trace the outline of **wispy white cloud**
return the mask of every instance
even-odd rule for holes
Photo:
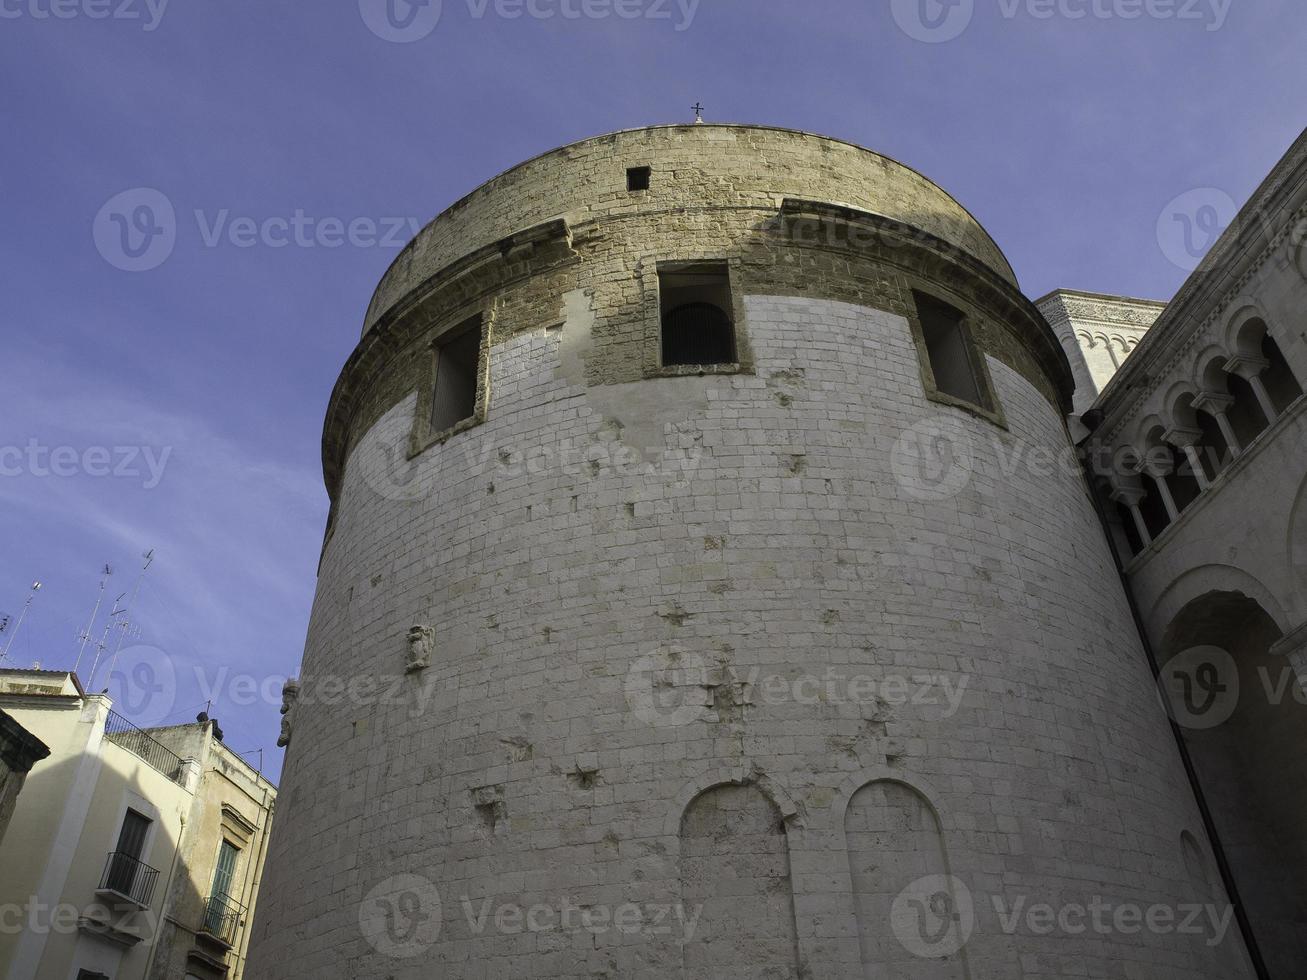
[[[327,501],[318,471],[273,458],[266,450],[237,443],[207,421],[152,403],[108,373],[89,377],[68,366],[17,351],[8,364],[6,399],[13,412],[0,434],[0,445],[22,448],[24,472],[13,474],[14,454],[8,458],[11,474],[0,478],[0,502],[6,514],[6,563],[39,568],[47,545],[53,538],[82,541],[86,557],[85,582],[50,582],[40,598],[44,631],[29,637],[46,666],[72,666],[74,631],[85,625],[98,565],[109,556],[117,567],[108,599],[133,589],[144,549],[153,547],[156,557],[129,617],[141,630],[125,647],[151,645],[166,654],[173,690],[162,692],[142,711],[142,722],[186,721],[216,688],[219,698],[212,711],[224,722],[231,744],[272,746],[277,728],[277,703],[224,703],[233,677],[244,673],[259,682],[297,672]],[[165,463],[156,485],[147,489],[149,471],[141,464],[139,477],[49,474],[49,451],[64,445],[81,455],[94,447],[149,447]],[[48,454],[35,472],[27,465],[31,441]],[[101,670],[94,686],[107,682]]]

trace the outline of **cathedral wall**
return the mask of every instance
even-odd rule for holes
[[[1066,350],[1075,378],[1074,414],[1080,415],[1089,409],[1165,307],[1165,303],[1058,289],[1036,303]]]
[[[1096,405],[1104,420],[1090,444],[1095,463],[1111,484],[1111,502],[1123,524],[1138,517],[1135,539],[1123,553],[1126,573],[1159,661],[1162,686],[1186,743],[1270,977],[1296,977],[1307,954],[1307,901],[1300,884],[1307,875],[1307,782],[1296,747],[1307,738],[1307,477],[1307,342],[1303,329],[1307,295],[1304,231],[1307,227],[1307,140],[1304,135],[1281,161],[1203,262]]]

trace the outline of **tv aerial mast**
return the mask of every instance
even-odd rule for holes
[[[95,622],[98,616],[98,611],[102,603],[108,579],[113,573],[111,566],[106,563],[103,567],[98,596],[90,619],[86,627],[79,635],[80,644],[78,656],[74,668],[74,673],[78,669],[86,647],[91,638]]]
[[[154,551],[151,549],[143,554],[144,563],[136,579],[128,605],[123,611],[125,612],[134,608],[145,575],[154,560]],[[129,631],[135,630],[134,635],[139,635],[139,624],[133,624],[124,619],[120,623],[120,634],[112,657],[109,666],[109,678],[112,678],[113,670],[123,643]]]
[[[17,621],[9,632],[9,636],[3,651],[0,655],[0,660],[9,659],[9,651],[18,632],[36,595],[42,589],[42,582],[34,581],[31,586],[27,599],[20,613]],[[7,628],[8,624],[7,616],[0,628]]]

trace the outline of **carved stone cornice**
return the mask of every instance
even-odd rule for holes
[[[1035,304],[1042,312],[1057,333],[1068,332],[1086,327],[1097,327],[1106,330],[1120,330],[1141,334],[1149,329],[1165,309],[1165,302],[1087,293],[1059,289],[1037,300]]]

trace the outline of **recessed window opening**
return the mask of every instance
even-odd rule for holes
[[[443,432],[474,416],[476,408],[477,376],[481,339],[481,319],[478,314],[446,333],[435,344],[436,367],[431,419],[432,432]]]
[[[992,408],[982,393],[982,387],[964,322],[964,314],[950,305],[925,294],[914,293],[915,303],[929,362],[937,391],[985,409]]]
[[[1261,345],[1261,353],[1269,362],[1269,367],[1262,372],[1263,384],[1275,409],[1282,414],[1304,391],[1275,341],[1268,332],[1263,338]]]
[[[627,171],[627,179],[628,191],[645,191],[650,188],[652,167],[645,166],[630,168]]]
[[[1251,384],[1238,375],[1231,374],[1226,377],[1227,390],[1234,400],[1226,410],[1227,417],[1240,444],[1247,448],[1269,424]]]
[[[135,894],[134,887],[141,882],[145,868],[142,863],[146,840],[152,821],[135,810],[127,809],[120,830],[117,846],[110,859],[106,874],[105,887],[126,896]]]
[[[734,364],[737,358],[728,265],[723,262],[685,264],[659,268],[660,310],[662,329],[662,363],[666,366],[700,366]]]

